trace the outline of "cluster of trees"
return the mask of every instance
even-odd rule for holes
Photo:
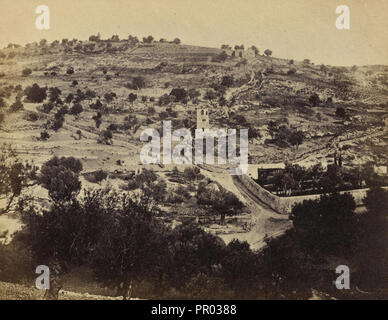
[[[187,104],[190,99],[193,103],[197,103],[199,98],[201,94],[198,89],[192,88],[187,90],[183,88],[179,87],[172,89],[169,94],[165,94],[159,97],[158,101],[158,105],[161,106],[167,106],[175,102],[180,102],[186,104]]]
[[[297,165],[287,164],[285,170],[276,170],[272,173],[264,172],[259,175],[258,183],[267,189],[280,195],[296,195],[313,194],[325,192],[325,193],[356,189],[361,188],[366,186],[371,187],[382,186],[386,181],[375,173],[372,164],[367,164],[360,168],[354,168],[350,169],[341,166],[341,161],[328,166],[325,171],[320,163],[307,169]]]
[[[60,277],[77,266],[85,266],[91,269],[100,283],[117,289],[117,295],[150,298],[190,298],[194,299],[235,298],[310,298],[312,288],[336,296],[342,295],[331,282],[338,276],[332,268],[332,260],[349,261],[353,266],[351,290],[346,291],[353,296],[361,295],[363,291],[377,292],[387,287],[387,250],[386,246],[388,226],[387,219],[388,191],[380,188],[370,188],[364,201],[367,209],[365,214],[355,214],[355,201],[351,195],[334,193],[322,196],[316,200],[309,200],[295,206],[290,216],[294,227],[284,235],[275,239],[266,238],[267,245],[261,252],[252,252],[247,243],[234,240],[226,246],[218,237],[205,232],[196,225],[184,224],[172,229],[158,219],[156,202],[164,198],[165,186],[152,171],[144,170],[136,179],[141,194],[119,193],[105,189],[84,192],[82,197],[78,196],[80,188],[79,174],[82,170],[82,163],[74,158],[54,157],[44,164],[39,175],[35,179],[48,189],[52,204],[47,210],[37,207],[26,199],[20,199],[19,208],[25,225],[17,238],[33,254],[28,265],[45,264],[50,267],[52,280],[48,297],[57,298],[61,285]],[[203,181],[198,189],[198,202],[221,215],[236,212],[241,206],[238,200],[223,188],[209,190]],[[10,162],[11,156],[6,156],[7,161],[1,161],[2,193],[13,193],[20,196],[20,189],[27,179],[17,162]],[[0,261],[5,273],[0,272],[0,276],[17,273],[18,259],[30,259],[29,255],[14,257],[0,245]],[[199,172],[194,169],[183,174],[188,179],[199,177]],[[11,266],[8,262],[10,258],[16,263]]]
[[[17,98],[15,102],[12,105],[11,103],[10,109],[9,107],[10,112],[16,112],[20,110],[23,110],[24,106],[23,107],[23,103],[22,103],[20,98]]]
[[[83,170],[82,164],[79,160],[72,157],[61,157],[63,158],[54,157],[43,164],[38,180],[41,185],[47,189],[50,197],[55,203],[64,203],[75,199],[81,188],[81,183],[79,179],[79,173]]]
[[[281,125],[277,122],[271,120],[268,124],[268,131],[271,136],[272,140],[266,142],[273,143],[281,147],[286,147],[290,145],[298,148],[300,144],[302,144],[304,137],[303,132],[295,129],[288,128],[287,125]]]
[[[6,85],[8,86],[3,86],[0,90],[0,109],[5,109],[9,106],[8,105],[5,99],[9,99],[10,98],[12,93],[16,93],[16,95],[15,102],[10,105],[8,111],[11,112],[16,112],[23,109],[23,104],[21,100],[24,94],[23,90],[21,85]],[[3,113],[0,113],[0,122],[4,121],[4,116],[5,112],[1,112]]]
[[[238,253],[230,247],[225,247],[220,240],[196,227],[182,226],[172,230],[162,225],[142,203],[126,195],[120,195],[102,190],[87,192],[83,200],[70,202],[66,206],[54,204],[50,210],[42,212],[32,208],[24,211],[23,218],[26,224],[25,237],[37,260],[46,262],[56,274],[51,277],[59,277],[74,266],[85,265],[92,269],[97,280],[103,284],[117,289],[117,294],[127,298],[133,294],[149,297],[155,296],[164,297],[189,296],[193,294],[191,290],[195,288],[195,294],[204,297],[213,295],[212,288],[203,288],[194,282],[199,277],[209,278],[217,285],[215,274],[220,273],[233,277],[231,268],[227,260],[221,261],[221,253]],[[50,287],[51,297],[56,297],[60,288],[60,281]],[[144,287],[152,288],[148,292],[144,292]],[[223,290],[217,290],[217,294],[222,294]]]
[[[47,97],[47,87],[41,87],[37,84],[35,83],[31,86],[29,86],[25,88],[24,93],[25,94],[28,101],[36,103],[40,103],[46,99]]]
[[[198,204],[204,206],[212,213],[219,215],[221,224],[225,224],[225,218],[227,215],[231,215],[240,213],[243,208],[242,202],[231,192],[227,190],[221,186],[218,186],[218,189],[209,189],[205,187],[205,182],[198,187],[197,196]]]
[[[362,216],[356,215],[354,198],[347,194],[341,195],[337,194],[325,195],[316,200],[310,200],[296,206],[291,213],[293,228],[284,235],[275,239],[266,239],[267,245],[261,252],[252,252],[248,244],[234,240],[226,246],[218,237],[208,234],[193,224],[184,224],[172,230],[155,218],[153,207],[148,205],[146,197],[139,198],[102,189],[94,191],[87,191],[81,199],[66,197],[61,200],[54,196],[52,206],[48,211],[21,203],[22,214],[25,225],[23,239],[37,261],[53,267],[53,277],[59,277],[73,268],[81,265],[89,267],[94,272],[96,279],[103,284],[117,289],[117,295],[150,298],[191,298],[195,299],[234,298],[310,298],[312,288],[337,296],[341,294],[332,283],[337,276],[331,268],[330,258],[334,256],[343,259],[352,259],[358,263],[352,282],[364,289],[377,289],[386,286],[386,238],[388,227],[385,210],[388,203],[388,192],[381,189],[373,189],[369,191],[365,201],[368,212]],[[57,159],[51,163],[53,167],[62,166],[73,172],[79,168],[76,163]],[[235,200],[216,201],[214,194],[201,200],[225,206],[235,206]],[[145,172],[141,184],[150,185],[156,180],[154,174]],[[50,287],[51,297],[56,297],[60,288],[60,280]]]
[[[246,244],[241,244],[237,241],[228,246],[224,245],[221,240],[192,225],[184,225],[173,230],[168,228],[155,217],[155,207],[151,202],[164,195],[165,185],[157,181],[155,174],[151,171],[145,170],[135,178],[143,193],[137,198],[128,194],[119,194],[108,190],[86,191],[84,196],[80,199],[76,197],[80,188],[78,174],[82,169],[82,165],[73,158],[54,158],[44,164],[38,181],[48,189],[52,202],[51,209],[43,210],[31,205],[24,200],[19,203],[23,221],[26,225],[23,231],[23,240],[33,254],[34,259],[49,265],[52,271],[52,280],[48,297],[56,298],[61,287],[60,276],[77,266],[83,265],[92,269],[98,282],[117,289],[117,294],[126,297],[130,296],[132,290],[137,291],[136,295],[174,297],[189,297],[193,295],[192,288],[196,297],[210,298],[213,294],[223,296],[225,284],[221,284],[228,279],[234,279],[241,270],[231,268],[228,259],[238,254],[237,247],[244,247],[246,251],[239,254],[241,258],[247,256],[253,261],[254,255]],[[202,283],[211,280],[211,287],[204,288],[195,283],[199,278]],[[141,292],[146,284],[152,288],[152,292]],[[218,291],[213,293],[213,285],[220,286]],[[247,294],[245,287],[241,285],[243,294]],[[252,268],[252,264],[241,269]]]
[[[89,89],[85,91],[78,89],[75,94],[69,93],[62,101],[61,97],[62,91],[56,87],[51,87],[47,90],[47,88],[41,88],[37,85],[34,84],[31,88],[28,87],[25,91],[29,90],[28,93],[27,99],[31,99],[42,102],[47,96],[47,92],[48,90],[48,102],[43,104],[40,110],[48,115],[53,109],[56,109],[53,119],[49,119],[45,125],[45,130],[52,129],[56,131],[62,128],[66,114],[71,114],[77,117],[82,113],[84,109],[81,103],[84,100],[89,100],[96,97],[96,92]],[[91,108],[98,109],[103,108],[101,103],[98,99],[97,102],[90,105]],[[41,134],[41,139],[46,141],[49,137],[48,131],[43,131]],[[69,105],[72,104],[69,109]]]
[[[277,263],[273,265],[273,271],[278,273],[283,282],[280,286],[286,289],[291,287],[287,282],[291,281],[292,287],[297,288],[303,286],[304,292],[310,292],[309,288],[315,288],[332,296],[342,298],[353,298],[384,297],[384,291],[388,286],[387,277],[387,249],[386,245],[388,225],[387,220],[388,191],[380,188],[373,188],[368,191],[365,201],[367,212],[361,215],[355,213],[355,201],[349,194],[337,194],[325,195],[317,200],[310,200],[296,206],[293,210],[291,216],[294,228],[283,237],[269,242],[269,247],[265,250],[272,250],[276,241],[277,253]],[[351,266],[351,287],[346,293],[336,289],[331,282],[334,273],[331,266],[333,261],[344,261],[344,264]],[[298,276],[304,279],[303,284],[297,281]],[[295,275],[293,279],[289,277]]]
[[[120,40],[119,36],[118,35],[114,35],[110,38],[106,40],[102,40],[101,37],[100,33],[96,34],[98,35],[92,35],[89,37],[89,41],[98,42],[104,41],[111,42],[120,42]],[[121,40],[122,41],[127,41],[132,45],[138,44],[140,42],[137,36],[129,35],[126,40]],[[150,44],[154,42],[155,41],[154,36],[150,35],[142,38],[142,43],[146,44]],[[180,44],[181,42],[180,38],[175,38],[169,43]],[[166,39],[160,38],[159,42],[163,43],[168,42]]]

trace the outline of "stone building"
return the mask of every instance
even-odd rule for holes
[[[210,127],[209,120],[209,110],[206,106],[202,106],[202,107],[197,108],[197,129],[207,129]]]
[[[253,57],[257,56],[257,52],[253,49],[251,48],[247,48],[249,49],[230,49],[225,51],[228,55],[232,57],[245,58],[255,58]]]

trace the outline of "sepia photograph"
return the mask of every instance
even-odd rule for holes
[[[156,303],[143,312],[153,316],[239,315],[236,300],[388,300],[388,0],[309,1],[305,0],[140,0],[0,0],[0,224],[0,300],[115,300],[202,301],[200,306]],[[211,305],[211,299],[225,302]]]

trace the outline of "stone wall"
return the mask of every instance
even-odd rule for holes
[[[293,207],[296,203],[301,203],[305,200],[314,200],[319,198],[320,194],[309,195],[288,197],[280,197],[270,192],[262,187],[246,175],[236,176],[236,177],[247,189],[255,195],[262,201],[274,210],[282,214],[290,214]],[[339,192],[342,194],[346,192],[352,194],[355,200],[357,206],[363,206],[363,201],[369,188],[361,189]]]

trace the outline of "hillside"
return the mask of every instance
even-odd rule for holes
[[[259,54],[233,57],[230,51],[171,43],[137,43],[105,41],[96,42],[72,40],[65,43],[31,44],[26,47],[14,46],[0,50],[0,96],[3,102],[1,110],[0,143],[11,143],[20,158],[40,166],[53,156],[73,156],[80,159],[83,165],[82,188],[106,186],[121,189],[128,181],[128,175],[145,166],[140,163],[140,150],[144,143],[139,140],[141,131],[151,127],[161,130],[163,120],[172,120],[173,129],[184,127],[195,129],[197,107],[206,105],[210,113],[211,128],[249,128],[251,133],[249,144],[249,160],[251,164],[266,164],[288,162],[309,166],[319,163],[326,165],[332,163],[334,152],[341,147],[344,166],[357,167],[366,163],[386,164],[388,159],[386,151],[387,137],[384,120],[388,114],[388,66],[355,66],[351,68],[316,65],[308,61],[292,61]],[[259,223],[258,231],[248,236],[250,243],[261,248],[266,234],[278,234],[289,227],[282,219],[274,219],[275,212],[270,212],[263,218],[260,214],[269,210],[247,205],[247,210],[237,217],[238,224],[221,228],[210,221],[209,232],[224,234],[228,242],[234,237],[247,238],[246,230]],[[247,201],[224,174],[212,174],[201,168],[204,175],[237,195],[243,202]],[[47,87],[48,97],[40,102],[27,100],[26,89],[36,83],[40,87]],[[23,191],[40,202],[48,204],[47,190],[36,184]],[[172,190],[180,185],[170,177],[173,166],[150,166],[161,177],[169,181]],[[100,168],[109,174],[107,181],[97,184],[87,176]],[[165,205],[171,214],[191,211],[192,205],[188,202],[176,205]],[[185,89],[187,94],[183,99],[171,98],[173,88]],[[284,134],[274,139],[271,126]],[[304,138],[293,141],[290,137],[300,132]],[[81,113],[71,111],[75,105],[81,105]],[[189,190],[188,194],[194,199],[194,192]],[[32,71],[23,75],[25,69]]]
[[[383,125],[383,119],[387,112],[388,66],[368,66],[349,68],[318,66],[308,62],[294,62],[260,55],[248,58],[228,58],[221,62],[212,62],[213,57],[220,54],[223,50],[165,43],[143,44],[132,45],[113,43],[114,52],[109,52],[105,42],[94,44],[95,48],[106,48],[89,50],[90,42],[82,42],[81,49],[79,44],[72,47],[56,46],[9,49],[1,50],[7,58],[1,59],[0,72],[3,76],[0,83],[4,91],[9,85],[26,87],[36,83],[43,86],[60,88],[63,97],[78,90],[93,90],[102,101],[105,93],[113,92],[118,96],[108,105],[116,114],[105,114],[101,129],[119,121],[128,113],[135,114],[140,121],[141,127],[160,125],[160,113],[166,109],[156,104],[160,96],[170,93],[172,88],[198,89],[202,96],[193,103],[173,103],[176,113],[176,119],[188,119],[195,122],[193,112],[197,104],[208,104],[211,109],[211,126],[239,126],[242,122],[232,114],[243,116],[250,127],[259,130],[261,138],[253,139],[249,150],[254,163],[280,161],[282,157],[291,160],[303,159],[312,148],[323,147],[332,142],[332,138],[345,141],[362,136],[370,129],[374,130]],[[27,114],[35,111],[38,105],[25,102],[24,110],[7,116],[1,137],[6,140],[11,136],[28,149],[34,149],[40,128],[49,115],[39,113],[39,119],[33,123],[24,120]],[[86,137],[91,138],[99,133],[93,128],[92,111],[87,105],[96,100],[91,98],[82,103],[85,111],[77,119],[70,118],[62,129],[52,134],[48,141],[39,144],[42,149],[60,140],[65,150],[66,140],[71,139],[71,145],[79,144],[69,137],[77,129],[81,129]],[[265,152],[262,147],[265,139],[269,137],[267,125],[270,120],[302,130],[307,138],[298,150],[286,147],[280,149],[272,145],[265,145]],[[145,87],[138,90],[131,90],[124,86],[137,76],[145,79]],[[127,141],[128,132],[118,132],[113,138],[131,143],[124,148],[131,150],[138,142],[135,134],[134,141]],[[223,76],[233,76],[234,83],[223,89],[219,89]],[[319,96],[319,106],[311,107],[310,96],[315,93]],[[346,118],[338,118],[335,113],[337,107],[343,107],[347,114]],[[226,107],[220,107],[218,99],[223,90],[227,100]],[[132,105],[126,99],[132,91],[139,97]],[[213,99],[205,100],[205,92],[215,89],[216,95]],[[32,74],[27,77],[21,76],[23,68],[31,68]],[[5,99],[8,105],[13,104],[16,94]],[[147,116],[148,107],[155,107],[156,113]],[[74,73],[70,75],[65,72],[70,67],[74,68]],[[366,161],[365,156],[359,153],[360,162]],[[72,80],[79,81],[77,86],[71,87]],[[140,101],[145,95],[147,102]],[[111,148],[118,148],[115,142]],[[13,58],[11,52],[18,53]]]

